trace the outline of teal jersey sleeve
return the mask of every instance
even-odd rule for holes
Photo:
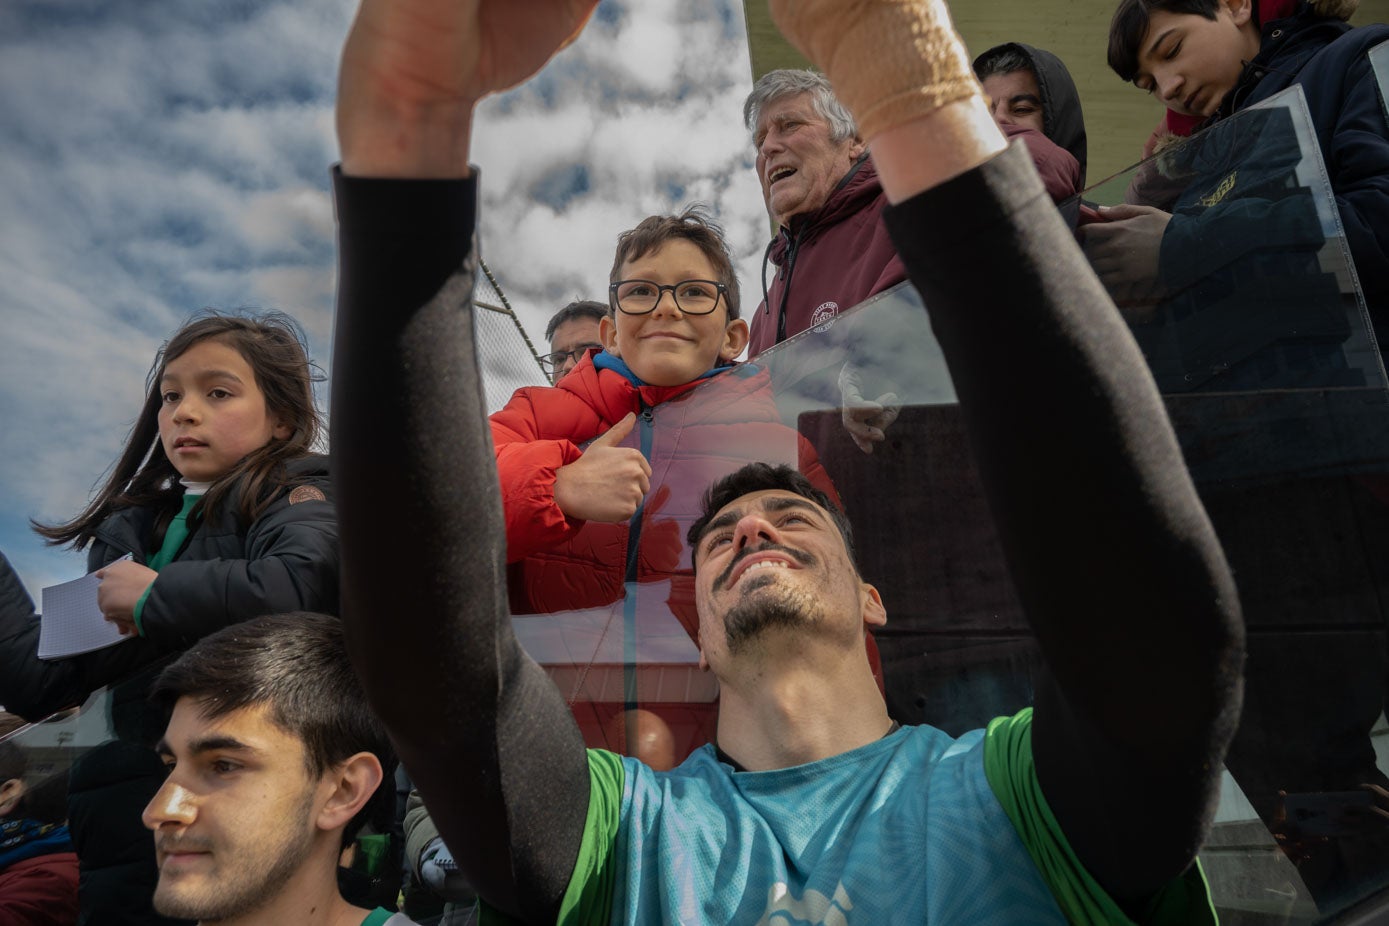
[[[1031,746],[1032,708],[1027,708],[1012,717],[996,718],[987,728],[984,747],[985,774],[991,788],[1065,915],[1076,926],[1106,926],[1110,924],[1135,924],[1080,863],[1047,804],[1036,775]],[[1206,880],[1198,862],[1193,862],[1186,872],[1156,894],[1137,922],[1141,926],[1203,926],[1217,923]]]

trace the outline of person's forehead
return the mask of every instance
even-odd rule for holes
[[[655,275],[657,272],[682,279],[714,279],[713,263],[700,247],[687,239],[673,238],[662,243],[657,247],[637,258],[624,261],[620,274],[622,278],[641,278],[643,273]]]
[[[180,354],[165,363],[161,376],[166,380],[202,374],[209,369],[244,380],[254,374],[245,358],[236,348],[219,340],[209,338],[196,343]]]
[[[1212,21],[1196,13],[1181,13],[1165,10],[1153,10],[1149,12],[1147,26],[1138,47],[1138,61],[1145,71],[1148,64],[1160,58],[1167,50],[1174,38],[1195,26]]]
[[[1029,69],[1022,68],[1006,73],[991,75],[982,82],[986,90],[992,96],[997,96],[994,92],[990,91],[990,87],[1000,88],[1010,96],[1022,93],[1040,94],[1040,89],[1035,74]]]
[[[570,343],[591,341],[597,344],[600,323],[598,319],[589,317],[579,317],[567,320],[558,325],[551,340],[552,348],[566,346]]]
[[[162,743],[175,753],[204,750],[212,743],[238,743],[259,754],[266,756],[286,756],[297,761],[303,754],[303,743],[272,720],[269,705],[259,704],[238,708],[215,717],[209,716],[203,701],[185,695],[176,702]]]
[[[758,128],[764,128],[771,124],[773,120],[780,119],[793,115],[797,115],[814,119],[821,118],[815,109],[811,91],[800,91],[779,96],[767,101],[759,111]]]

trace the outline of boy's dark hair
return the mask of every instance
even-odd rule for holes
[[[227,627],[201,640],[160,673],[151,690],[150,698],[170,715],[176,703],[186,696],[197,703],[203,717],[214,719],[244,708],[266,705],[272,723],[303,742],[309,775],[316,777],[361,751],[377,755],[389,782],[395,762],[386,730],[372,711],[350,663],[339,619],[300,611],[250,620]],[[392,787],[382,786],[344,830],[343,843],[347,845],[367,819],[375,816],[378,802],[394,800]]]
[[[1014,43],[1006,43],[987,50],[975,59],[972,66],[976,76],[981,82],[992,76],[1009,74],[1017,71],[1024,70],[1035,74],[1035,67],[1031,57],[1026,54],[1020,46]]]
[[[609,309],[604,303],[592,300],[576,300],[561,308],[549,321],[545,330],[544,336],[547,343],[551,340],[559,326],[571,321],[587,318],[600,321],[608,315]]]
[[[676,215],[654,215],[645,219],[634,228],[619,235],[609,283],[620,280],[622,264],[636,260],[658,249],[670,240],[681,239],[691,242],[709,259],[715,271],[716,281],[724,284],[728,322],[739,318],[740,305],[738,281],[721,227],[708,217],[702,205],[695,203]],[[616,313],[615,307],[610,304],[608,314]]]
[[[216,340],[236,350],[251,368],[266,402],[267,413],[292,429],[287,440],[274,439],[245,458],[215,482],[194,510],[199,517],[213,517],[238,482],[244,480],[237,495],[238,514],[245,524],[253,523],[287,483],[284,463],[312,452],[323,423],[314,401],[312,382],[322,378],[309,359],[302,332],[291,316],[276,312],[248,316],[210,312],[193,317],[160,348],[148,375],[145,402],[120,456],[104,486],[81,514],[68,523],[49,525],[31,522],[34,530],[55,546],[68,543],[79,549],[88,544],[103,521],[116,510],[144,505],[158,509],[153,549],[157,549],[165,528],[179,509],[183,492],[179,474],[159,441],[158,418],[162,402],[161,382],[167,365],[203,340]]]
[[[781,490],[806,498],[825,510],[841,534],[850,561],[857,571],[851,524],[842,509],[824,492],[819,489],[797,470],[785,464],[775,466],[759,462],[746,465],[733,473],[718,480],[709,487],[703,496],[701,514],[687,532],[687,542],[692,551],[691,559],[694,564],[698,543],[710,522],[720,510],[738,498],[751,493],[766,490]]]
[[[1222,0],[1121,0],[1110,24],[1107,56],[1109,65],[1124,81],[1132,81],[1139,70],[1139,55],[1153,12],[1166,12],[1176,14],[1195,14],[1211,20],[1215,20]]]

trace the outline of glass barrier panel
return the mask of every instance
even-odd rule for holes
[[[1217,824],[1202,857],[1224,923],[1323,923],[1389,885],[1389,826],[1372,811],[1389,786],[1384,709],[1389,670],[1384,604],[1389,601],[1389,388],[1300,91],[1294,91],[1112,178],[1063,208],[1111,284],[1160,384],[1194,478],[1237,575],[1250,634],[1244,719],[1230,753]],[[707,484],[751,460],[792,463],[842,502],[853,526],[860,569],[881,591],[890,619],[873,637],[889,712],[902,723],[930,723],[956,735],[1030,704],[1041,659],[1009,578],[944,361],[917,292],[903,284],[651,410],[627,439],[652,462],[651,492],[633,525],[586,525],[563,549],[511,568],[517,632],[569,699],[589,743],[634,753],[658,765],[677,760],[713,734],[718,690],[699,664],[687,533]],[[1164,208],[1154,281],[1119,283],[1111,270],[1130,256],[1089,238],[1099,206],[1126,202]],[[864,452],[849,431],[856,417],[881,413],[896,412],[883,440]]]
[[[1369,53],[1369,59],[1374,70],[1379,89],[1380,101],[1384,106],[1387,120],[1389,120],[1389,42],[1384,42],[1372,49]]]
[[[1352,387],[1385,382],[1325,168],[1300,86],[1229,118],[1062,205],[1097,273],[1130,324],[1162,390],[1171,393],[1283,388]]]
[[[44,903],[76,907],[76,895],[63,897],[63,884],[78,882],[76,851],[95,865],[128,858],[132,847],[144,846],[152,838],[142,821],[142,811],[166,778],[164,763],[152,747],[163,733],[163,718],[145,699],[156,667],[125,682],[93,693],[81,707],[61,711],[44,720],[21,727],[0,740],[0,779],[20,781],[17,803],[10,804],[0,820],[4,828],[3,867],[21,861],[44,872]],[[123,868],[123,891],[114,900],[140,896],[144,888],[152,896],[158,872],[136,865]],[[93,908],[97,916],[113,914],[113,909],[99,905]]]

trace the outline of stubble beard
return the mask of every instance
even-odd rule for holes
[[[277,899],[283,888],[311,853],[313,834],[306,823],[314,795],[310,790],[291,822],[299,824],[284,828],[279,843],[257,843],[252,840],[243,843],[233,857],[218,860],[217,869],[211,872],[212,884],[190,896],[185,896],[161,877],[154,894],[153,905],[156,911],[166,916],[212,923],[253,912]]]
[[[775,629],[800,628],[812,626],[816,621],[820,606],[814,595],[807,590],[776,587],[777,575],[759,575],[742,581],[747,585],[738,601],[726,614],[724,620],[726,643],[730,655],[746,654],[768,632]]]

